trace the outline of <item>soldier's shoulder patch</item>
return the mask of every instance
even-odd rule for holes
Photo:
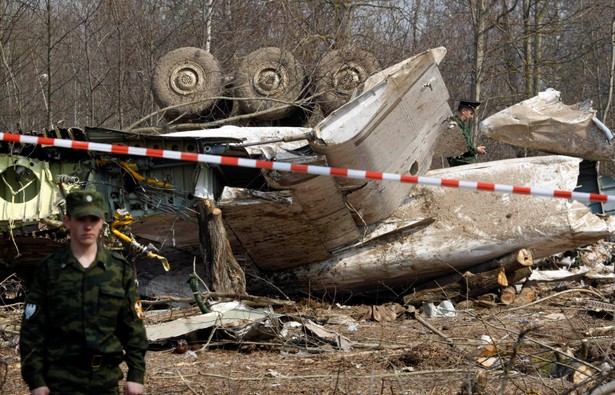
[[[26,320],[31,318],[38,310],[38,306],[36,304],[32,303],[27,303],[24,310],[24,316]]]
[[[140,300],[137,300],[134,305],[134,307],[135,313],[138,318],[142,320],[144,319],[144,313],[142,308],[142,304]]]

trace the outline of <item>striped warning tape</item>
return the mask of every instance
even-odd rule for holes
[[[0,141],[37,145],[52,146],[64,148],[129,155],[197,162],[213,164],[275,170],[289,172],[342,177],[355,179],[376,180],[398,182],[432,186],[447,187],[468,190],[497,192],[499,193],[528,195],[538,197],[573,199],[586,202],[615,202],[615,196],[601,194],[555,190],[468,181],[449,179],[442,179],[420,176],[402,175],[391,173],[297,164],[214,155],[118,145],[23,135],[18,134],[0,133]]]

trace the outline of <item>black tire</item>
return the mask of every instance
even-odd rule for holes
[[[329,51],[317,65],[315,75],[315,85],[317,100],[324,114],[328,114],[348,102],[354,90],[362,85],[369,76],[380,70],[380,64],[373,54],[364,50],[351,48]]]
[[[160,58],[156,65],[153,78],[152,91],[156,103],[162,108],[186,104],[179,107],[167,110],[165,117],[175,117],[183,114],[187,117],[198,115],[212,108],[216,103],[216,99],[209,99],[221,96],[224,91],[222,70],[218,62],[213,55],[201,49],[192,47],[183,47],[172,51]]]
[[[266,110],[272,110],[254,117],[260,120],[276,120],[284,117],[289,114],[296,108],[292,105],[284,105],[284,103],[295,103],[301,96],[303,91],[305,76],[303,68],[295,59],[291,53],[275,47],[266,47],[252,52],[243,59],[236,73],[233,94],[238,100],[240,108],[243,113],[250,114]]]

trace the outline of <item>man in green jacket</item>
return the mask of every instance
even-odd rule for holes
[[[481,102],[470,100],[461,100],[457,109],[457,113],[454,117],[454,121],[459,127],[463,133],[466,144],[466,151],[464,154],[454,157],[447,158],[450,167],[474,163],[477,161],[477,154],[485,154],[487,149],[483,146],[475,146],[472,140],[471,133],[468,124],[474,118],[475,112],[478,108]]]
[[[66,198],[66,215],[62,221],[70,233],[70,243],[66,247],[44,259],[37,268],[26,299],[20,335],[20,347],[22,376],[33,394],[119,394],[118,382],[124,377],[119,365],[124,360],[129,367],[123,393],[132,395],[144,393],[145,355],[148,345],[142,319],[143,315],[138,297],[134,275],[129,264],[122,256],[103,247],[98,240],[104,221],[103,197],[95,191],[79,190],[68,194]]]

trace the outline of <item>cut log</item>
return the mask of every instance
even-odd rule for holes
[[[532,274],[532,268],[530,267],[526,267],[517,270],[511,273],[507,273],[507,279],[509,284],[514,285],[527,278]]]
[[[404,304],[413,304],[426,302],[435,302],[444,298],[454,300],[461,300],[475,297],[482,294],[495,291],[501,286],[501,279],[498,283],[498,276],[503,268],[508,284],[513,284],[530,275],[533,262],[531,250],[523,249],[515,252],[496,259],[473,267],[464,273],[456,273],[438,278],[427,283],[417,286],[414,293],[406,295],[404,299]]]
[[[207,199],[198,204],[199,235],[204,258],[207,270],[207,281],[215,291],[220,292],[242,294],[246,294],[246,284],[245,275],[243,270],[234,257],[222,219],[221,210],[215,206],[213,201]]]
[[[514,304],[521,305],[525,305],[535,301],[537,297],[535,283],[529,280],[523,287],[517,296]]]
[[[474,274],[470,272],[465,272],[464,278],[455,283],[448,284],[440,287],[427,289],[411,294],[404,296],[404,302],[406,305],[410,304],[414,305],[425,302],[435,302],[446,299],[456,302],[467,299],[472,299],[484,294],[492,292],[497,292],[501,287],[499,276],[501,272],[499,268],[487,272]],[[507,283],[514,284],[527,277],[531,274],[531,268],[527,267],[516,271],[507,275]]]
[[[510,305],[515,302],[516,295],[516,291],[514,287],[512,286],[508,286],[501,289],[500,294],[500,302],[505,305]]]

